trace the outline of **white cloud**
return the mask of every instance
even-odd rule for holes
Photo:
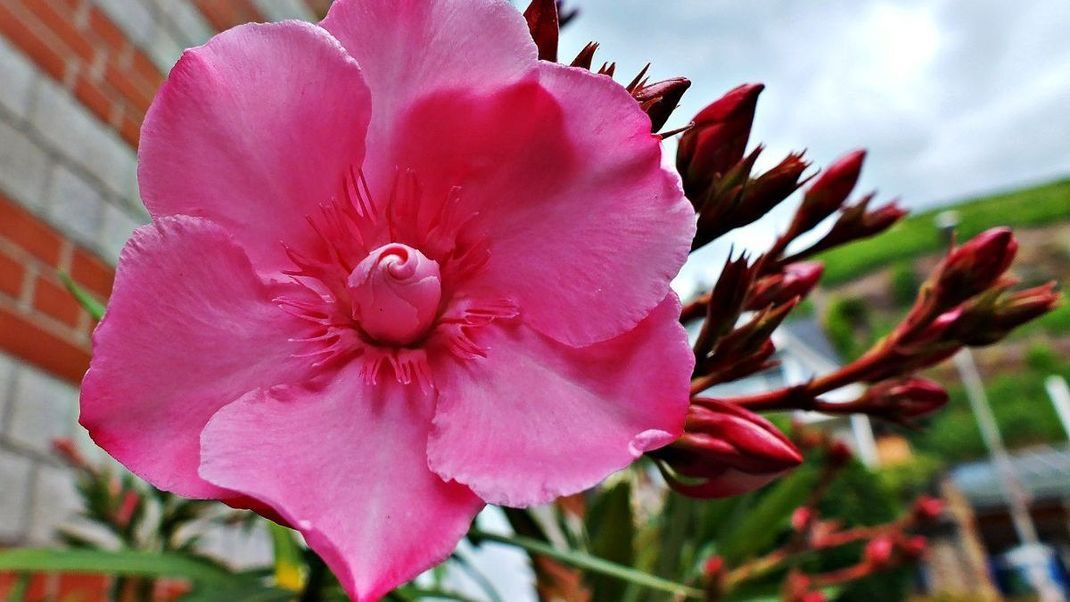
[[[742,82],[761,81],[768,84],[760,103],[753,139],[767,143],[770,161],[795,148],[808,148],[810,157],[820,165],[857,146],[871,149],[861,185],[880,189],[886,198],[901,195],[907,207],[924,207],[979,193],[1070,174],[1070,29],[1070,3],[1065,0],[809,0],[572,0],[583,13],[564,33],[564,55],[577,52],[589,39],[602,42],[601,59],[620,63],[619,79],[626,79],[648,61],[654,61],[654,77],[685,75],[694,81],[674,122],[681,123],[726,90]],[[779,219],[738,234],[737,242],[759,244],[770,237]],[[689,266],[688,278],[712,268],[712,256],[723,257],[727,247],[705,254],[702,266]]]

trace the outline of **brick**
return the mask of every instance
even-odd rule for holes
[[[58,266],[62,238],[42,221],[14,203],[0,195],[0,236],[6,239],[51,266]]]
[[[113,264],[117,263],[120,252],[132,234],[135,228],[148,222],[148,218],[144,216],[135,216],[130,213],[111,204],[105,206],[103,225],[97,246],[102,250],[104,258]]]
[[[58,580],[56,599],[65,601],[67,600],[87,602],[110,600],[109,588],[111,583],[107,576],[82,574],[60,574]]]
[[[58,321],[72,328],[76,328],[79,324],[83,310],[78,302],[68,290],[56,279],[42,275],[37,278],[34,287],[33,308],[51,318]]]
[[[125,111],[120,122],[119,133],[123,140],[132,146],[136,148],[139,144],[141,124],[144,118],[144,114],[131,107],[127,107],[127,111]]]
[[[26,207],[35,208],[41,207],[44,201],[43,194],[46,179],[51,160],[43,150],[21,131],[15,129],[7,123],[0,121],[0,189]]]
[[[110,295],[114,278],[114,270],[100,259],[83,249],[75,249],[72,259],[70,273],[72,279],[89,291],[104,298]]]
[[[40,23],[57,37],[59,41],[87,63],[91,63],[95,55],[96,50],[79,29],[75,27],[74,22],[70,15],[63,12],[57,3],[45,0],[22,0],[22,4],[33,14],[37,17]]]
[[[103,89],[100,84],[88,77],[85,73],[81,73],[76,79],[74,89],[75,96],[100,119],[104,121],[110,121],[115,104],[112,96]]]
[[[29,543],[36,545],[45,545],[59,543],[56,534],[57,527],[72,519],[83,506],[74,482],[74,473],[69,469],[38,465],[31,493],[31,512],[28,536]]]
[[[143,54],[137,52],[132,59],[132,68],[137,77],[155,93],[164,80],[164,73],[168,73],[175,62],[177,62],[177,58],[161,68],[156,65],[150,58]]]
[[[209,23],[218,31],[222,31],[243,23],[252,22],[262,22],[266,20],[248,0],[231,0],[227,2],[220,2],[216,0],[194,0],[194,2]]]
[[[107,48],[111,50],[113,54],[121,54],[125,49],[127,45],[126,36],[124,32],[112,22],[108,15],[100,9],[94,6],[89,12],[88,21],[90,30],[103,41]]]
[[[89,365],[90,353],[86,345],[59,336],[45,328],[25,314],[0,305],[0,350],[17,357],[71,383],[79,383]]]
[[[0,481],[4,486],[3,493],[0,497],[0,540],[13,543],[20,541],[28,529],[28,510],[32,464],[28,458],[19,455],[12,451],[0,447]]]
[[[73,386],[31,366],[22,365],[17,370],[9,412],[9,422],[6,426],[7,439],[15,446],[44,455],[52,455],[52,443],[55,439],[70,436],[76,421],[78,392]]]
[[[103,215],[103,206],[105,202],[100,191],[82,177],[64,166],[58,165],[53,173],[49,195],[48,216],[55,226],[68,236],[86,245],[94,245],[97,238]]]
[[[49,42],[44,32],[39,28],[32,27],[28,22],[27,16],[19,8],[0,2],[0,33],[18,47],[36,64],[44,71],[57,80],[62,80],[66,74],[69,57],[62,49]]]
[[[1,249],[0,251],[0,292],[14,299],[18,299],[24,286],[26,271],[25,266],[18,260],[12,257]]]
[[[141,111],[145,111],[151,102],[155,91],[139,78],[134,75],[133,68],[120,68],[116,62],[109,62],[104,71],[104,80],[118,91],[127,102]]]
[[[17,49],[0,36],[0,81],[4,82],[0,89],[0,105],[13,113],[20,118],[25,118],[29,109],[33,85],[37,78],[34,65]]]

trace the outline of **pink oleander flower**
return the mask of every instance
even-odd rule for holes
[[[296,22],[239,26],[183,54],[146,115],[139,153],[139,189],[154,223],[138,229],[122,253],[108,313],[94,335],[94,359],[83,384],[81,421],[101,446],[145,480],[178,494],[254,508],[300,530],[356,600],[373,600],[447,556],[485,502],[523,507],[582,490],[682,434],[693,360],[669,283],[687,256],[695,219],[676,176],[661,167],[661,150],[647,116],[623,87],[604,76],[539,60],[522,16],[504,0],[337,0],[319,26]]]

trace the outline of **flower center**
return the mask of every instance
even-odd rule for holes
[[[442,292],[439,263],[427,257],[418,250],[403,244],[391,243],[375,249],[351,271],[346,282],[350,293],[352,316],[364,333],[379,343],[403,346],[416,342],[428,332],[438,315]]]

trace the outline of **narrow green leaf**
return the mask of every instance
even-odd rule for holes
[[[24,574],[18,577],[13,586],[6,597],[7,602],[24,602],[29,587],[30,575]]]
[[[304,584],[306,568],[302,555],[302,551],[297,542],[292,530],[270,521],[266,521],[268,525],[273,545],[275,582],[279,587],[294,591],[301,591]]]
[[[634,566],[634,542],[635,528],[631,505],[631,482],[625,479],[610,488],[600,491],[588,511],[585,524],[590,540],[590,550],[594,556],[629,567]],[[596,602],[619,602],[623,597],[627,583],[598,574],[589,576],[587,580],[593,591],[592,599]]]
[[[546,543],[525,537],[488,533],[473,529],[469,533],[469,537],[475,541],[490,541],[509,545],[552,558],[580,569],[606,575],[652,589],[671,593],[685,598],[704,599],[703,591],[689,586],[671,581],[624,566],[572,550],[560,550]]]
[[[82,306],[94,319],[99,320],[102,318],[105,311],[105,305],[98,300],[72,280],[69,275],[63,272],[58,272],[58,276],[62,281],[67,289]]]
[[[219,586],[236,585],[246,579],[243,575],[232,573],[221,567],[200,559],[174,554],[162,554],[132,551],[108,551],[81,549],[64,550],[42,549],[17,549],[0,552],[0,570],[47,572],[80,572],[132,576],[185,578],[199,584]]]
[[[771,489],[757,500],[756,504],[749,508],[740,521],[724,535],[718,546],[719,553],[732,566],[771,546],[787,527],[793,510],[804,501],[819,477],[818,471],[810,466],[802,466],[793,473],[777,482]]]

